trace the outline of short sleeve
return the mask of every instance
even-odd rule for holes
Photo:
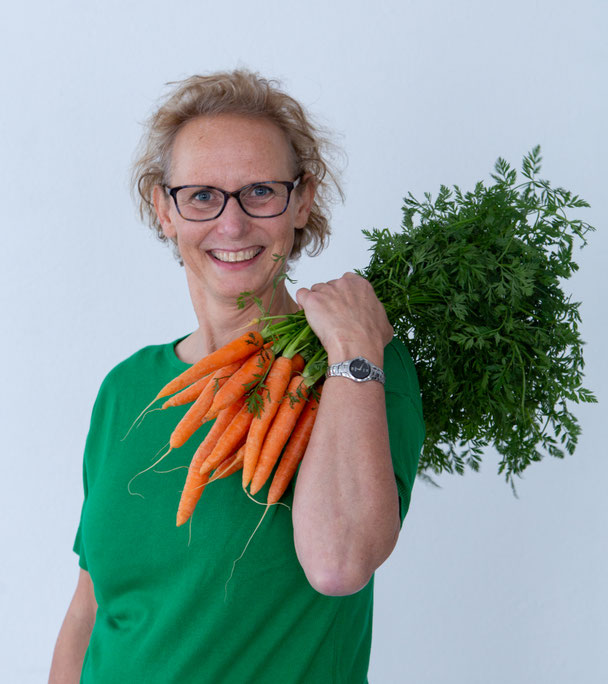
[[[413,362],[405,345],[395,339],[385,348],[386,405],[390,447],[400,503],[400,517],[402,525],[408,510],[422,447],[425,436],[425,428],[423,418],[421,396]]]
[[[84,550],[84,546],[82,540],[82,522],[88,494],[88,487],[86,467],[86,462],[83,463],[83,477],[84,499],[81,511],[80,520],[72,550],[79,556],[79,566],[88,572],[88,567]]]
[[[89,429],[85,445],[83,460],[83,501],[79,523],[73,546],[73,551],[79,555],[79,564],[81,568],[88,571],[88,566],[86,556],[86,545],[83,533],[83,525],[85,517],[89,492],[91,485],[91,478],[92,472],[89,466],[89,460],[99,438],[99,434],[102,430],[103,403],[104,389],[108,380],[106,376],[101,386],[93,407]]]

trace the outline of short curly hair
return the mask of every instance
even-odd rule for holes
[[[155,185],[167,184],[172,146],[178,132],[187,122],[200,116],[234,114],[270,120],[284,132],[291,147],[295,162],[295,175],[311,174],[316,182],[315,198],[306,226],[296,232],[290,261],[297,260],[304,248],[309,255],[316,255],[326,246],[330,232],[330,204],[337,199],[344,199],[335,163],[342,153],[329,138],[328,134],[313,122],[301,104],[282,90],[278,81],[262,78],[259,74],[239,69],[228,72],[218,72],[207,75],[195,75],[180,81],[167,84],[171,89],[145,124],[145,128],[132,168],[131,184],[134,197],[138,204],[140,216],[154,231],[161,241],[167,242],[151,199]],[[174,253],[182,264],[178,249],[174,242]]]

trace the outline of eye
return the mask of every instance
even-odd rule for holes
[[[190,198],[190,201],[201,202],[203,203],[211,201],[214,197],[214,194],[210,189],[201,188],[194,191]]]
[[[250,198],[255,200],[268,199],[272,198],[275,194],[275,190],[271,186],[262,184],[257,184],[252,186],[245,194],[247,198]]]

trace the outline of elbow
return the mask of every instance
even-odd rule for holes
[[[303,568],[309,583],[314,590],[323,595],[335,597],[351,595],[358,592],[366,586],[371,579],[373,572],[359,567],[354,567],[322,566],[317,567]]]
[[[352,532],[341,527],[341,533],[333,536],[320,537],[300,528],[296,523],[294,526],[294,541],[297,557],[311,587],[319,593],[328,596],[345,596],[355,594],[367,586],[376,570],[390,555],[395,547],[399,535],[400,520],[397,512],[393,523],[385,525],[380,531],[376,526],[371,533],[363,533],[359,528]]]
[[[308,553],[303,549],[299,549],[296,543],[296,552],[307,579],[313,589],[321,594],[328,596],[345,596],[354,594],[363,589],[370,581],[374,573],[390,555],[395,545],[396,537],[389,543],[380,548],[373,545],[366,545],[356,550],[352,548],[342,548],[341,552],[334,548],[334,553],[324,553],[319,550],[308,549]]]

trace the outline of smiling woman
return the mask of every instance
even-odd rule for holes
[[[173,145],[176,135],[186,123],[201,116],[213,117],[222,114],[240,115],[252,119],[261,119],[272,123],[283,132],[287,141],[294,177],[309,176],[314,179],[315,195],[309,218],[304,230],[296,236],[291,259],[297,259],[305,247],[308,254],[315,255],[326,245],[329,234],[329,206],[336,196],[343,197],[331,159],[341,153],[313,122],[310,116],[296,100],[280,89],[278,82],[266,79],[246,71],[236,70],[232,72],[221,72],[203,76],[193,76],[181,82],[169,84],[171,88],[167,97],[149,119],[134,166],[132,179],[134,192],[139,198],[140,215],[156,233],[160,240],[167,240],[153,205],[154,186],[166,183],[170,174]]]
[[[192,77],[176,85],[148,122],[133,177],[142,215],[163,241],[170,241],[185,271],[198,328],[172,342],[145,347],[115,367],[104,380],[94,407],[84,458],[84,502],[74,549],[79,555],[80,579],[56,644],[50,682],[244,683],[366,682],[370,654],[374,572],[392,551],[408,508],[424,433],[417,379],[407,349],[393,337],[386,313],[367,280],[353,274],[289,294],[279,274],[278,254],[290,260],[321,250],[329,234],[327,207],[331,192],[341,193],[322,151],[327,146],[300,105],[273,83],[247,71]],[[131,421],[165,383],[232,339],[237,328],[255,329],[256,305],[237,306],[237,296],[246,289],[277,317],[301,309],[335,365],[358,357],[377,371],[364,380],[340,371],[327,378],[308,445],[296,478],[281,499],[291,507],[271,507],[251,544],[247,542],[260,517],[259,507],[243,494],[240,478],[229,477],[207,486],[189,530],[171,525],[176,513],[175,492],[184,487],[185,472],[198,445],[191,439],[172,454],[173,468],[160,474],[147,467],[186,408],[144,423],[123,441]],[[233,563],[248,543],[227,594],[225,584]],[[137,481],[145,498],[130,496],[128,484],[143,470]],[[210,421],[196,433],[209,434]]]

